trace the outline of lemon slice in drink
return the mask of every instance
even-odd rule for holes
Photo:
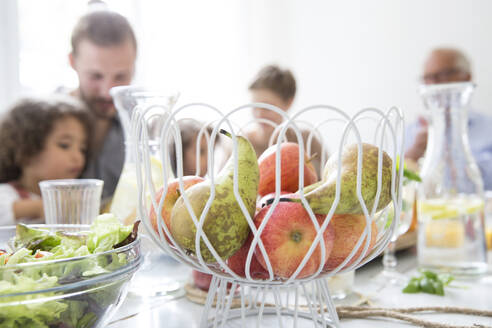
[[[482,199],[475,197],[462,198],[444,199],[432,199],[421,202],[420,209],[423,217],[433,219],[425,222],[425,232],[426,246],[431,247],[442,247],[447,248],[460,247],[464,244],[465,238],[465,229],[463,223],[460,218],[461,215],[470,215],[482,210],[484,203]]]
[[[160,160],[155,156],[151,156],[150,159],[151,166],[150,169],[151,169],[152,181],[156,188],[160,188],[162,186],[163,182],[163,166]]]
[[[138,193],[136,172],[136,168],[135,164],[126,164],[123,169],[111,203],[110,212],[126,224],[130,224],[133,223],[136,217],[136,213],[138,197]],[[152,156],[150,159],[150,169],[152,181],[157,191],[157,189],[161,187],[163,183],[163,169],[161,161],[156,157]],[[145,174],[141,175],[144,179],[143,183],[147,184],[147,178]],[[150,204],[150,191],[147,196]],[[142,165],[142,170],[146,170],[145,169]]]
[[[484,202],[482,199],[478,198],[473,198],[471,199],[464,199],[464,201],[462,204],[462,208],[465,210],[466,214],[472,214],[482,210],[484,207]]]
[[[453,199],[434,199],[422,201],[420,206],[421,212],[423,215],[431,217],[433,219],[439,219],[454,218],[464,214],[471,214],[475,213],[483,208],[484,204],[483,200],[479,198],[455,198]]]
[[[459,247],[464,244],[465,236],[464,226],[461,222],[453,220],[447,221],[433,221],[428,222],[425,227],[426,245],[428,247],[443,247],[448,248]]]

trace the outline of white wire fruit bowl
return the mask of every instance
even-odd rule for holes
[[[394,107],[385,112],[374,108],[363,109],[352,117],[334,107],[323,105],[307,107],[290,116],[279,108],[266,104],[248,104],[225,113],[210,105],[198,103],[175,107],[171,112],[155,103],[139,105],[133,110],[130,142],[135,160],[139,195],[138,213],[157,244],[166,252],[194,269],[214,275],[204,317],[216,298],[225,300],[227,293],[226,282],[241,286],[241,299],[244,300],[243,287],[280,288],[287,286],[302,286],[316,279],[354,270],[376,257],[386,246],[398,222],[389,218],[388,210],[394,211],[393,219],[400,217],[402,170],[396,169],[403,164],[403,115]],[[183,177],[183,152],[179,122],[190,118],[199,109],[208,122],[202,124],[196,141],[197,168],[199,164],[201,138],[206,139],[208,151],[208,171],[203,181],[196,179],[190,187],[189,177]],[[276,129],[268,142],[272,148],[268,156],[260,156],[258,170],[256,156],[242,136],[252,123],[267,123]],[[311,157],[311,146],[314,139],[321,141],[320,162],[325,169],[316,182],[305,181],[306,160]],[[283,179],[281,165],[291,168],[290,160],[297,160],[298,187],[287,195],[281,195]],[[273,178],[275,193],[263,209],[259,203],[258,187],[266,166]],[[234,120],[236,115],[259,107],[283,117],[281,125],[264,119]],[[229,135],[220,141],[228,142],[231,154],[225,169],[217,173],[216,142],[220,134]],[[295,227],[306,230],[296,235],[305,248],[296,245],[282,248],[282,240],[274,247],[280,231],[287,230],[287,235],[295,239]],[[323,131],[336,129],[340,136],[328,159]],[[292,130],[298,143],[298,158],[286,154],[286,132]],[[320,303],[332,303],[324,281],[319,279],[318,290]],[[245,274],[238,274],[237,265],[231,268],[231,258],[237,257],[241,249]],[[169,165],[171,144],[175,146],[176,180]],[[157,179],[151,163],[157,158],[163,164],[161,174]],[[333,307],[328,306],[326,314],[334,325],[339,324]],[[262,270],[260,277],[251,274],[250,269],[259,263]],[[167,203],[167,197],[177,188],[176,202]],[[248,307],[242,301],[241,318],[247,317]],[[301,126],[307,127],[309,132],[303,141]],[[275,301],[278,316],[285,306]],[[359,227],[357,235],[343,235]],[[291,259],[290,251],[303,253]],[[156,135],[156,116],[161,122]],[[225,314],[231,310],[224,301]],[[251,242],[251,247],[240,248],[247,242]],[[313,321],[320,320],[311,310]],[[318,118],[316,124],[309,123],[313,117]],[[248,233],[235,233],[245,227]],[[227,321],[227,315],[221,315],[223,322]],[[278,253],[285,249],[283,258]],[[362,123],[371,128],[361,128]],[[283,154],[289,161],[282,161]]]

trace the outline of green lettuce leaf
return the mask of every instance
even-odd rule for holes
[[[4,265],[8,266],[12,266],[21,263],[33,262],[35,259],[33,255],[32,256],[32,251],[26,248],[20,248],[14,253],[9,257],[8,262]]]
[[[54,287],[85,279],[89,277],[111,272],[128,263],[127,255],[122,253],[85,258],[71,263],[63,262],[47,263],[42,266],[27,266],[20,269],[15,266],[20,263],[39,262],[85,256],[111,250],[132,242],[137,236],[138,225],[123,226],[112,214],[104,214],[97,217],[89,232],[76,233],[59,231],[53,232],[43,229],[37,229],[21,224],[17,225],[16,236],[13,242],[13,252],[0,255],[0,295],[35,291]],[[16,328],[33,327],[51,328],[55,327],[72,328],[88,328],[93,326],[105,311],[119,296],[122,280],[118,280],[103,288],[96,288],[88,294],[75,295],[69,299],[61,299],[62,295],[50,293],[4,297],[0,298],[0,327],[11,327]],[[14,302],[29,300],[31,302],[24,304]],[[42,256],[35,257],[39,251],[43,251]],[[45,301],[46,296],[51,300]]]
[[[100,215],[94,222],[91,227],[91,231],[87,238],[87,245],[90,252],[97,253],[111,250],[113,246],[122,242],[132,231],[133,225],[124,226],[114,215],[109,213]]]
[[[35,251],[35,250],[50,251],[54,247],[60,244],[60,239],[58,236],[51,234],[49,230],[32,228],[26,225],[22,224],[18,224],[16,227],[16,237],[14,243],[16,249],[22,248],[26,248]]]

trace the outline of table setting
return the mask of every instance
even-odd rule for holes
[[[466,181],[467,176],[460,178],[466,182],[458,181],[460,177],[456,178],[456,173],[450,177],[454,178],[454,184],[450,187],[446,179],[449,179],[449,176],[438,175],[438,179],[440,178],[442,182],[433,182],[434,188],[436,183],[445,187],[440,187],[441,190],[449,189],[451,194],[456,194],[457,190],[461,190],[461,187],[465,193],[465,194],[459,194],[462,200],[456,201],[451,201],[451,203],[462,204],[454,206],[455,210],[450,214],[446,201],[438,201],[429,205],[423,201],[426,197],[433,199],[434,196],[433,191],[427,197],[425,189],[422,186],[426,184],[422,182],[421,177],[417,175],[418,179],[408,179],[408,181],[403,180],[403,192],[398,191],[400,199],[395,199],[394,207],[390,209],[387,209],[387,213],[383,214],[379,213],[379,216],[374,215],[376,214],[373,207],[373,212],[369,215],[373,215],[372,220],[377,221],[377,218],[381,219],[383,217],[386,219],[385,224],[379,223],[376,230],[379,231],[378,236],[380,239],[376,246],[380,246],[378,250],[373,252],[372,255],[367,257],[365,262],[370,263],[359,267],[355,279],[356,283],[350,292],[340,298],[333,297],[335,300],[331,305],[332,297],[336,295],[336,291],[325,299],[323,297],[326,295],[323,295],[324,287],[323,283],[312,282],[313,287],[309,283],[303,284],[303,282],[300,283],[291,277],[289,279],[285,278],[287,283],[288,284],[282,283],[276,287],[271,287],[271,293],[268,292],[269,288],[261,285],[248,285],[254,275],[253,271],[248,272],[248,266],[251,271],[254,264],[253,262],[256,258],[251,255],[251,250],[250,250],[246,260],[245,268],[243,268],[243,275],[246,279],[246,286],[241,286],[241,280],[237,281],[233,273],[234,280],[224,279],[224,282],[214,276],[219,273],[227,272],[227,270],[219,260],[221,271],[216,271],[217,267],[214,266],[212,272],[205,270],[205,272],[213,273],[214,277],[211,283],[212,289],[208,291],[208,295],[206,292],[198,293],[194,293],[192,289],[188,288],[188,289],[185,288],[186,292],[185,296],[182,296],[179,300],[166,302],[168,307],[172,307],[178,303],[183,304],[181,305],[194,313],[200,313],[198,316],[202,319],[200,321],[196,320],[202,328],[208,325],[213,326],[227,326],[227,324],[233,326],[237,323],[238,326],[246,324],[247,320],[249,320],[250,311],[252,311],[251,317],[256,318],[261,317],[257,320],[256,324],[260,326],[269,326],[283,325],[287,326],[301,324],[302,320],[297,321],[297,316],[301,317],[302,309],[308,308],[310,304],[319,310],[311,310],[311,314],[312,318],[307,320],[308,326],[314,323],[311,321],[317,322],[323,326],[331,326],[329,325],[338,326],[350,326],[351,323],[355,323],[358,320],[376,320],[373,318],[378,316],[378,312],[381,316],[381,311],[385,311],[384,316],[388,315],[393,316],[392,323],[396,322],[396,318],[400,318],[400,320],[405,320],[409,323],[420,325],[424,325],[428,324],[429,327],[433,327],[431,323],[421,322],[418,316],[425,317],[433,316],[436,318],[448,318],[450,314],[448,313],[457,312],[455,315],[461,318],[466,322],[467,313],[471,314],[475,314],[479,316],[478,323],[483,325],[490,320],[490,313],[487,311],[490,303],[485,296],[490,290],[489,278],[487,278],[488,271],[485,257],[485,239],[480,239],[477,241],[472,243],[476,245],[480,245],[477,250],[478,252],[478,258],[476,262],[474,259],[468,260],[467,257],[469,253],[471,255],[477,253],[474,251],[465,251],[463,258],[465,262],[459,262],[458,266],[448,265],[453,262],[451,261],[446,262],[447,268],[441,263],[428,265],[425,261],[426,256],[418,255],[416,249],[420,249],[420,253],[423,248],[422,244],[440,247],[447,247],[447,243],[441,244],[438,240],[436,244],[435,239],[439,239],[439,233],[437,233],[437,238],[434,230],[439,230],[439,228],[421,228],[420,231],[424,230],[425,234],[423,235],[416,230],[416,225],[423,226],[424,222],[430,221],[431,225],[440,224],[441,226],[445,226],[444,222],[447,220],[457,220],[452,217],[458,215],[459,218],[464,209],[464,214],[478,213],[483,209],[483,203],[473,201],[473,196],[462,196],[471,192],[470,185],[475,184],[477,195],[480,195],[480,184],[476,179],[476,174],[472,175],[471,183]],[[449,88],[422,88],[421,92],[424,100],[425,101],[429,102],[429,108],[436,112],[436,115],[441,115],[440,112],[444,110],[451,111],[451,107],[455,112],[457,107],[464,112],[463,107],[465,106],[470,93],[469,89],[474,87],[470,84],[454,85],[450,85]],[[436,132],[434,135],[434,139],[431,139],[430,143],[434,142],[436,144],[430,149],[434,149],[434,151],[444,158],[443,161],[456,172],[451,161],[449,157],[445,157],[440,149],[443,140],[438,134],[439,131],[443,131],[449,135],[455,134],[460,135],[467,132],[459,130],[459,121],[464,119],[461,117],[454,118],[458,123],[451,125],[449,116],[442,119],[443,123],[439,123],[437,116],[436,119]],[[170,241],[173,230],[168,226],[160,226],[157,223],[157,229],[154,228],[154,233],[156,229],[158,237],[154,235],[154,240],[157,244],[161,244],[161,248],[166,249],[167,252],[171,251],[171,254],[177,250],[173,247],[170,249],[167,248],[168,245],[175,246],[177,245]],[[393,254],[395,246],[405,251],[408,247],[413,250],[413,254],[404,256],[403,259],[408,263],[403,263],[408,267],[403,271],[399,268],[397,263]],[[482,220],[482,225],[480,225],[480,218],[476,219],[472,219],[475,224],[467,223],[470,226],[468,230],[473,226],[477,228],[477,232],[470,232],[470,237],[477,236],[481,238],[485,229]],[[144,163],[152,156],[152,151],[150,148],[146,151],[136,148],[134,150],[137,157]],[[356,253],[354,249],[348,257],[349,259],[345,258],[345,262],[340,265],[334,270],[335,274],[329,277],[321,278],[320,281],[333,279],[337,278],[337,274],[340,269],[344,265],[350,264],[349,258],[358,256],[353,253]],[[380,261],[376,257],[382,249],[386,249],[382,261],[383,265],[383,269],[374,273],[375,263]],[[297,300],[297,297],[301,298],[305,298],[306,304],[299,306],[298,304],[293,307],[291,303],[289,303],[288,299],[291,292]],[[264,312],[267,313],[276,313],[276,318],[271,322],[276,322],[275,325],[268,320],[264,320],[263,311],[269,307],[273,308],[272,312]],[[270,202],[266,202],[267,206],[272,204],[278,199],[280,204],[282,204],[282,198],[278,191],[279,187],[276,185],[274,191],[277,191],[274,197],[272,195]],[[453,278],[437,278],[437,273],[433,273],[432,269],[436,272],[442,271],[447,273],[451,272],[458,275],[460,277],[456,278],[450,274],[449,275]],[[364,246],[364,243],[361,236],[354,248],[362,247],[366,249],[362,251],[367,255],[367,250],[375,246],[366,244],[365,248]],[[426,182],[429,181],[437,175],[434,173],[430,173],[425,170],[426,165],[424,162],[424,168],[422,174],[424,177]],[[148,188],[148,189],[152,195],[152,186],[144,182],[146,177],[145,176],[141,178],[141,182],[140,188]],[[140,131],[141,135],[146,128],[142,129],[142,121],[145,127],[145,119],[141,119],[147,114],[143,113],[140,119],[140,130],[138,130],[138,123],[135,131]],[[147,207],[156,207],[161,206],[162,200],[154,197],[150,197],[157,200],[156,202],[151,204],[147,204]],[[462,167],[470,164],[473,169],[472,159],[468,158],[465,158],[462,164],[456,164]],[[478,272],[470,272],[466,270],[470,270],[466,261],[470,261],[472,270],[476,267],[474,266],[477,262],[479,267]],[[170,120],[178,117],[177,112],[186,110],[186,105],[172,113]],[[232,284],[232,289],[238,288],[240,292],[233,292],[228,289],[231,287],[225,288],[226,283],[228,284]],[[198,261],[202,266],[205,264],[209,270],[210,266],[202,262],[205,259],[198,257],[197,262],[193,262],[196,265]],[[232,319],[230,323],[227,316],[229,311],[234,314],[229,318],[235,319],[242,318],[235,323]],[[449,149],[458,147],[454,144],[460,145],[459,140],[456,139],[451,146],[447,145]],[[325,318],[316,317],[315,312],[317,311],[328,317],[325,323]],[[450,300],[446,302],[442,302],[438,297],[445,298],[444,291],[446,291],[447,295]],[[469,237],[466,233],[464,237],[459,236],[461,234],[458,230],[458,238],[462,238],[464,244]],[[375,313],[369,313],[360,306],[365,307],[369,307],[369,309],[374,309]],[[121,319],[114,322],[115,325],[123,325],[125,320]],[[190,264],[188,260],[178,255],[178,260]],[[431,154],[429,157],[433,163],[437,162],[435,156]],[[394,211],[399,220],[394,220],[395,216],[388,215],[388,213]],[[380,230],[384,230],[389,227],[391,227],[383,237]],[[464,290],[473,290],[467,295],[461,292],[460,288]],[[382,139],[381,135],[378,135],[378,130],[381,126],[381,123],[376,131],[375,140],[377,140],[378,136]],[[413,172],[409,170],[407,172],[405,166],[405,177],[408,177],[407,173],[412,176]],[[317,294],[319,297],[318,299],[309,297],[311,293]],[[250,289],[253,290],[257,290],[253,297],[247,293],[251,293]],[[313,207],[320,206],[314,202],[310,202],[309,205]],[[422,201],[424,206],[418,206],[417,198]],[[197,308],[195,304],[201,304],[205,306],[204,308]],[[464,279],[465,279],[466,283],[462,286],[458,283]],[[293,314],[295,318],[294,320],[289,320],[288,316]],[[430,211],[430,218],[424,219],[425,215]],[[442,124],[450,124],[449,128],[443,128]],[[339,276],[345,275],[349,270],[344,270]],[[466,304],[474,305],[469,308],[464,308],[465,303]],[[294,272],[294,276],[300,273],[299,268]],[[187,285],[188,286],[193,284],[191,277]],[[408,283],[409,284],[413,283],[413,287],[404,286]],[[150,173],[146,181],[150,181],[149,177],[152,178],[152,174]],[[205,243],[205,247],[210,248],[211,244]],[[284,294],[286,295],[286,301],[281,300]],[[366,226],[365,232],[370,235],[369,230]],[[397,240],[401,235],[401,240],[398,246]],[[457,132],[454,132],[450,129],[454,126]],[[441,194],[449,195],[449,192],[441,192]],[[462,302],[463,298],[469,300],[469,302]],[[343,322],[338,322],[338,317],[342,318]],[[262,162],[262,156],[259,159],[260,167]],[[264,298],[259,303],[257,299],[262,297]],[[421,305],[426,303],[430,306],[424,307]],[[339,158],[338,166],[340,166],[342,162],[340,162],[341,158]],[[164,211],[163,213],[163,220],[166,221]],[[451,219],[442,220],[443,216]],[[142,140],[146,143],[146,137],[144,136]],[[197,104],[206,107],[209,105],[203,104]],[[162,162],[165,163],[165,158],[162,156]],[[303,183],[301,177],[299,187]],[[263,267],[270,269],[268,264]],[[397,125],[393,127],[398,131],[398,127]],[[248,301],[253,302],[251,307],[248,302]],[[472,312],[474,307],[478,312]],[[266,106],[265,106],[268,110],[274,110]],[[462,147],[466,147],[466,143],[461,145]],[[419,216],[423,218],[417,222]],[[437,252],[439,253],[444,250],[439,249]],[[189,256],[189,253],[184,254],[180,255]],[[227,313],[223,317],[221,312]],[[181,179],[178,171],[178,180]],[[432,241],[426,241],[425,238],[428,238]],[[391,156],[394,158],[398,159],[398,156]],[[217,308],[215,312],[213,310],[214,306]],[[426,289],[426,294],[421,292]],[[281,150],[277,148],[277,152],[281,152]],[[389,247],[385,247],[387,243],[389,243]],[[436,308],[436,302],[440,306]],[[467,153],[466,149],[461,152]],[[289,282],[294,284],[290,287]],[[235,311],[237,307],[241,310]],[[325,309],[325,302],[328,302]],[[275,183],[275,178],[271,180]],[[315,211],[320,211],[317,207]],[[150,231],[150,235],[152,235],[153,231]],[[457,246],[461,246],[460,241]],[[192,263],[192,267],[197,268]],[[320,299],[322,303],[317,303]],[[358,317],[359,315],[360,319],[353,319]],[[308,192],[311,191],[307,186]],[[399,165],[403,166],[401,161]],[[338,183],[344,183],[339,180]],[[451,223],[452,225],[456,225],[456,223]],[[452,248],[457,245],[451,245]],[[196,103],[189,106],[197,105]],[[283,128],[280,126],[279,131]],[[396,139],[395,134],[392,136]],[[231,265],[228,260],[227,264]],[[470,246],[462,246],[466,248]],[[355,264],[352,268],[356,268]],[[203,271],[199,267],[198,270]],[[352,272],[352,280],[353,278],[353,270]],[[405,289],[405,293],[401,292]],[[214,294],[211,298],[210,294]],[[434,313],[431,315],[427,314],[429,313]],[[321,124],[316,127],[321,127]],[[452,234],[451,238],[455,237]],[[435,280],[432,279],[435,275]],[[453,287],[458,284],[458,287]],[[449,289],[453,290],[450,293]],[[420,314],[421,311],[425,314]],[[208,320],[203,318],[208,317]],[[442,171],[443,166],[440,167]],[[464,183],[466,186],[462,187]],[[286,310],[285,313],[281,311]],[[474,316],[472,320],[476,319]],[[409,228],[413,225],[412,229]],[[297,117],[295,118],[300,120],[301,120]],[[220,130],[217,127],[216,130]],[[239,167],[235,169],[239,170]],[[262,205],[263,208],[266,205]],[[195,221],[194,224],[198,224]],[[363,261],[359,261],[360,264]],[[365,268],[367,265],[369,268]],[[382,276],[383,280],[380,280]],[[440,280],[442,279],[448,279],[446,280]],[[164,313],[167,310],[163,310]],[[198,312],[194,311],[198,309]],[[338,315],[334,312],[338,312]],[[337,307],[335,311],[335,306]],[[310,315],[305,316],[309,317]],[[447,131],[451,130],[451,132]],[[350,277],[348,277],[349,281]],[[122,318],[124,318],[123,314]],[[156,318],[154,314],[154,318]],[[411,181],[416,180],[418,181]],[[373,261],[366,261],[371,260]]]
[[[425,307],[453,307],[491,311],[491,305],[490,297],[492,290],[492,251],[489,251],[489,270],[480,280],[464,281],[456,282],[457,288],[445,288],[445,296],[433,295],[423,293],[415,294],[406,294],[402,293],[403,286],[396,286],[392,285],[382,286],[371,284],[374,278],[382,269],[381,258],[378,258],[355,271],[355,281],[348,296],[342,299],[334,301],[337,306],[348,306],[353,307],[395,309]],[[140,300],[133,298],[131,293],[108,326],[120,328],[131,327],[138,323],[144,324],[148,327],[199,327],[199,320],[203,306],[187,299],[185,294],[173,300],[163,298],[159,300]],[[471,327],[475,324],[490,326],[492,321],[491,317],[470,314],[433,313],[429,311],[411,316],[415,318],[444,325],[453,326]],[[356,318],[341,318],[341,327],[410,327],[410,323],[400,320],[375,315],[370,317]],[[397,270],[408,279],[418,274],[415,248],[397,251],[398,265]],[[191,269],[187,280],[191,281]],[[312,327],[312,325],[306,324],[300,327]],[[136,303],[140,306],[135,308]]]
[[[85,193],[80,182],[41,182],[47,224],[34,227],[23,225],[2,230],[0,270],[7,293],[0,293],[1,325],[17,327],[135,327],[331,327],[492,327],[492,255],[487,249],[485,222],[491,217],[482,182],[467,143],[465,107],[474,88],[471,82],[422,87],[421,95],[433,116],[428,151],[418,173],[408,167],[403,154],[404,117],[400,109],[363,108],[352,116],[329,104],[304,107],[291,116],[273,105],[253,102],[225,112],[207,103],[179,104],[179,94],[145,90],[137,86],[116,87],[111,91],[125,131],[126,159],[110,212],[87,220],[99,206],[102,183],[88,180]],[[209,120],[201,126],[196,146],[198,168],[202,137],[207,144],[207,172],[202,176],[184,176],[180,121],[190,120],[189,112],[201,110]],[[277,124],[269,146],[258,158],[243,129],[251,122],[234,120],[234,115],[255,107],[280,115],[283,123]],[[330,154],[322,142],[322,154],[311,154],[311,142],[325,128],[339,131],[339,147]],[[216,157],[216,146],[228,144],[228,161],[220,166]],[[36,285],[48,278],[51,284],[33,291],[22,289],[22,278]],[[327,119],[313,124],[302,119],[306,112]],[[317,172],[311,162],[318,155],[325,161],[322,172]],[[297,137],[297,143],[286,141],[288,129]],[[307,140],[302,140],[301,125],[311,131]],[[89,286],[89,297],[82,298],[83,286]],[[29,307],[39,309],[29,317],[25,312]],[[43,313],[48,307],[56,310],[50,315]],[[115,288],[104,285],[107,281],[117,284]]]

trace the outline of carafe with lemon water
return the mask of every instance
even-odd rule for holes
[[[146,116],[152,118],[146,119],[148,125],[147,130],[149,137],[154,143],[154,147],[150,147],[150,158],[152,177],[152,182],[156,190],[163,186],[163,168],[159,153],[160,145],[160,134],[161,128],[178,97],[178,93],[167,94],[160,92],[151,91],[143,87],[131,86],[120,86],[111,89],[111,94],[114,100],[120,121],[122,125],[125,137],[125,161],[110,207],[110,211],[124,223],[129,224],[133,223],[137,215],[138,196],[136,170],[134,155],[132,153],[132,141],[130,135],[130,121],[134,110],[139,110],[146,111]],[[172,170],[166,170],[170,175]],[[169,175],[169,179],[174,178]]]
[[[425,106],[430,112],[427,146],[421,172],[422,181],[418,193],[418,258],[419,266],[453,273],[459,275],[474,275],[483,273],[487,270],[485,237],[484,230],[484,203],[483,182],[477,165],[471,153],[468,137],[467,107],[474,88],[473,83],[451,83],[421,86],[421,93]]]
[[[109,210],[117,217],[126,224],[132,224],[138,216],[139,195],[137,181],[137,168],[134,150],[136,141],[132,139],[132,115],[139,113],[144,119],[146,132],[149,137],[149,149],[151,176],[151,182],[156,192],[162,187],[164,182],[163,172],[167,173],[167,179],[173,179],[169,161],[163,165],[161,158],[168,158],[160,153],[162,127],[176,102],[180,93],[168,93],[136,86],[121,86],[110,89],[125,135],[125,162]],[[153,241],[144,224],[139,227],[142,242],[142,251],[145,255],[143,264],[133,279],[129,291],[131,297],[157,297],[169,300],[183,295],[185,283],[190,271],[187,266],[175,260],[169,255],[165,254]],[[137,313],[145,308],[137,306],[127,310],[131,313]],[[150,208],[151,194],[147,188],[146,196],[147,208]],[[165,164],[167,169],[162,169]]]

